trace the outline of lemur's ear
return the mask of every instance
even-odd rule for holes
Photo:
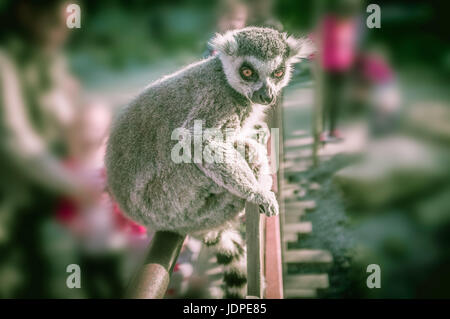
[[[236,40],[234,36],[236,32],[230,31],[226,32],[223,36],[222,34],[216,33],[215,37],[209,42],[209,45],[215,50],[223,54],[231,56],[235,55],[237,53],[238,45]]]
[[[296,38],[292,36],[288,36],[285,34],[286,39],[289,49],[289,58],[290,62],[297,62],[302,59],[306,58],[312,54],[316,51],[316,49],[312,41],[306,37],[302,38]]]

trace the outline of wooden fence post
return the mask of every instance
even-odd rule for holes
[[[282,259],[283,255],[282,242],[282,224],[284,211],[284,207],[281,196],[283,175],[282,167],[283,157],[283,114],[282,110],[283,100],[281,95],[273,111],[269,123],[271,128],[278,128],[278,136],[271,135],[268,144],[268,153],[273,171],[273,183],[272,190],[276,193],[279,206],[280,215],[266,219],[265,228],[265,260],[264,265],[266,285],[264,297],[270,299],[283,299],[283,266]]]
[[[245,210],[246,222],[246,234],[247,256],[247,298],[263,298],[264,295],[262,281],[263,283],[264,252],[264,229],[265,215],[260,214],[258,205],[247,202]]]
[[[247,298],[273,298],[279,299],[283,298],[283,289],[282,274],[283,276],[280,220],[279,216],[267,218],[259,212],[258,206],[251,203],[247,203],[245,208],[246,212],[246,230],[247,262],[248,294]],[[282,118],[281,101],[279,101],[273,111],[269,120],[269,128],[278,128],[279,132],[278,136],[270,136],[268,143],[268,153],[272,168],[276,168],[280,169],[281,157],[280,151],[282,148]],[[276,176],[280,171],[273,171],[273,185],[272,190],[277,194],[280,190],[280,176]],[[264,281],[264,276],[267,284],[264,291],[263,279]]]
[[[320,24],[320,20],[324,11],[324,1],[322,0],[316,1],[315,12],[316,33],[319,35],[316,38],[316,45],[317,49],[314,60],[312,63],[313,67],[313,73],[315,80],[315,99],[312,118],[313,126],[313,136],[314,140],[313,147],[313,166],[318,168],[319,162],[320,135],[324,129],[323,124],[323,96],[324,92],[323,87],[323,71],[321,66],[322,52],[322,32]]]
[[[172,232],[157,231],[151,242],[144,264],[137,273],[133,277],[126,294],[126,298],[139,299],[159,299],[163,298],[167,289],[172,271],[186,237]]]

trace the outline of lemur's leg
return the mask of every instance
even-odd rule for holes
[[[245,159],[249,166],[252,170],[259,184],[263,189],[270,190],[272,186],[272,177],[268,157],[266,146],[259,143],[251,138],[244,138],[244,139],[235,141],[235,147],[238,147],[239,144],[244,145],[245,149]]]
[[[277,215],[279,210],[277,201],[274,193],[260,186],[254,174],[245,159],[239,151],[235,149],[233,143],[211,140],[204,143],[204,147],[208,147],[210,152],[222,155],[222,160],[212,160],[210,161],[203,159],[202,163],[197,163],[198,167],[217,184],[223,187],[233,194],[237,196],[259,205],[261,210],[268,216]]]

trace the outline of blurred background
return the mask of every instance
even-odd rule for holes
[[[142,0],[113,1],[0,0],[0,298],[120,298],[132,272],[141,259],[151,237],[151,231],[127,219],[107,193],[103,157],[112,116],[150,82],[187,64],[215,54],[206,43],[216,33],[252,25],[267,26],[296,35],[309,36],[319,47],[317,54],[297,65],[292,82],[286,89],[283,101],[285,139],[292,138],[291,132],[304,131],[307,135],[320,134],[319,164],[306,172],[288,177],[291,181],[301,183],[305,180],[321,185],[304,196],[317,201],[317,211],[309,217],[315,226],[313,234],[288,245],[330,250],[335,262],[328,271],[331,286],[319,294],[324,298],[411,298],[450,297],[450,184],[449,180],[450,108],[449,104],[450,54],[446,18],[446,1],[391,0],[375,2],[381,7],[381,28],[369,29],[366,25],[368,2],[356,0],[317,1],[309,0],[221,0],[217,1],[183,0],[146,1]],[[194,266],[200,250],[199,242],[188,240],[174,272],[168,297],[208,296],[208,281],[197,274]],[[382,289],[368,289],[366,267],[370,264],[381,265]],[[68,264],[78,264],[81,268],[82,284],[80,289],[69,289],[66,284]],[[66,25],[68,3],[77,3],[81,9],[81,28],[69,29]],[[300,273],[307,270],[294,266],[287,269],[291,273]]]

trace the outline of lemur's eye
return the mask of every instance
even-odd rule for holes
[[[244,80],[254,82],[252,81],[256,81],[258,79],[258,75],[250,65],[246,63],[243,63],[240,68],[239,71],[240,75]]]
[[[253,71],[249,68],[247,67],[243,67],[241,70],[242,75],[247,78],[249,78],[253,75]]]
[[[274,77],[279,78],[280,78],[284,75],[284,71],[285,70],[281,69],[279,70],[278,70],[273,73]]]

